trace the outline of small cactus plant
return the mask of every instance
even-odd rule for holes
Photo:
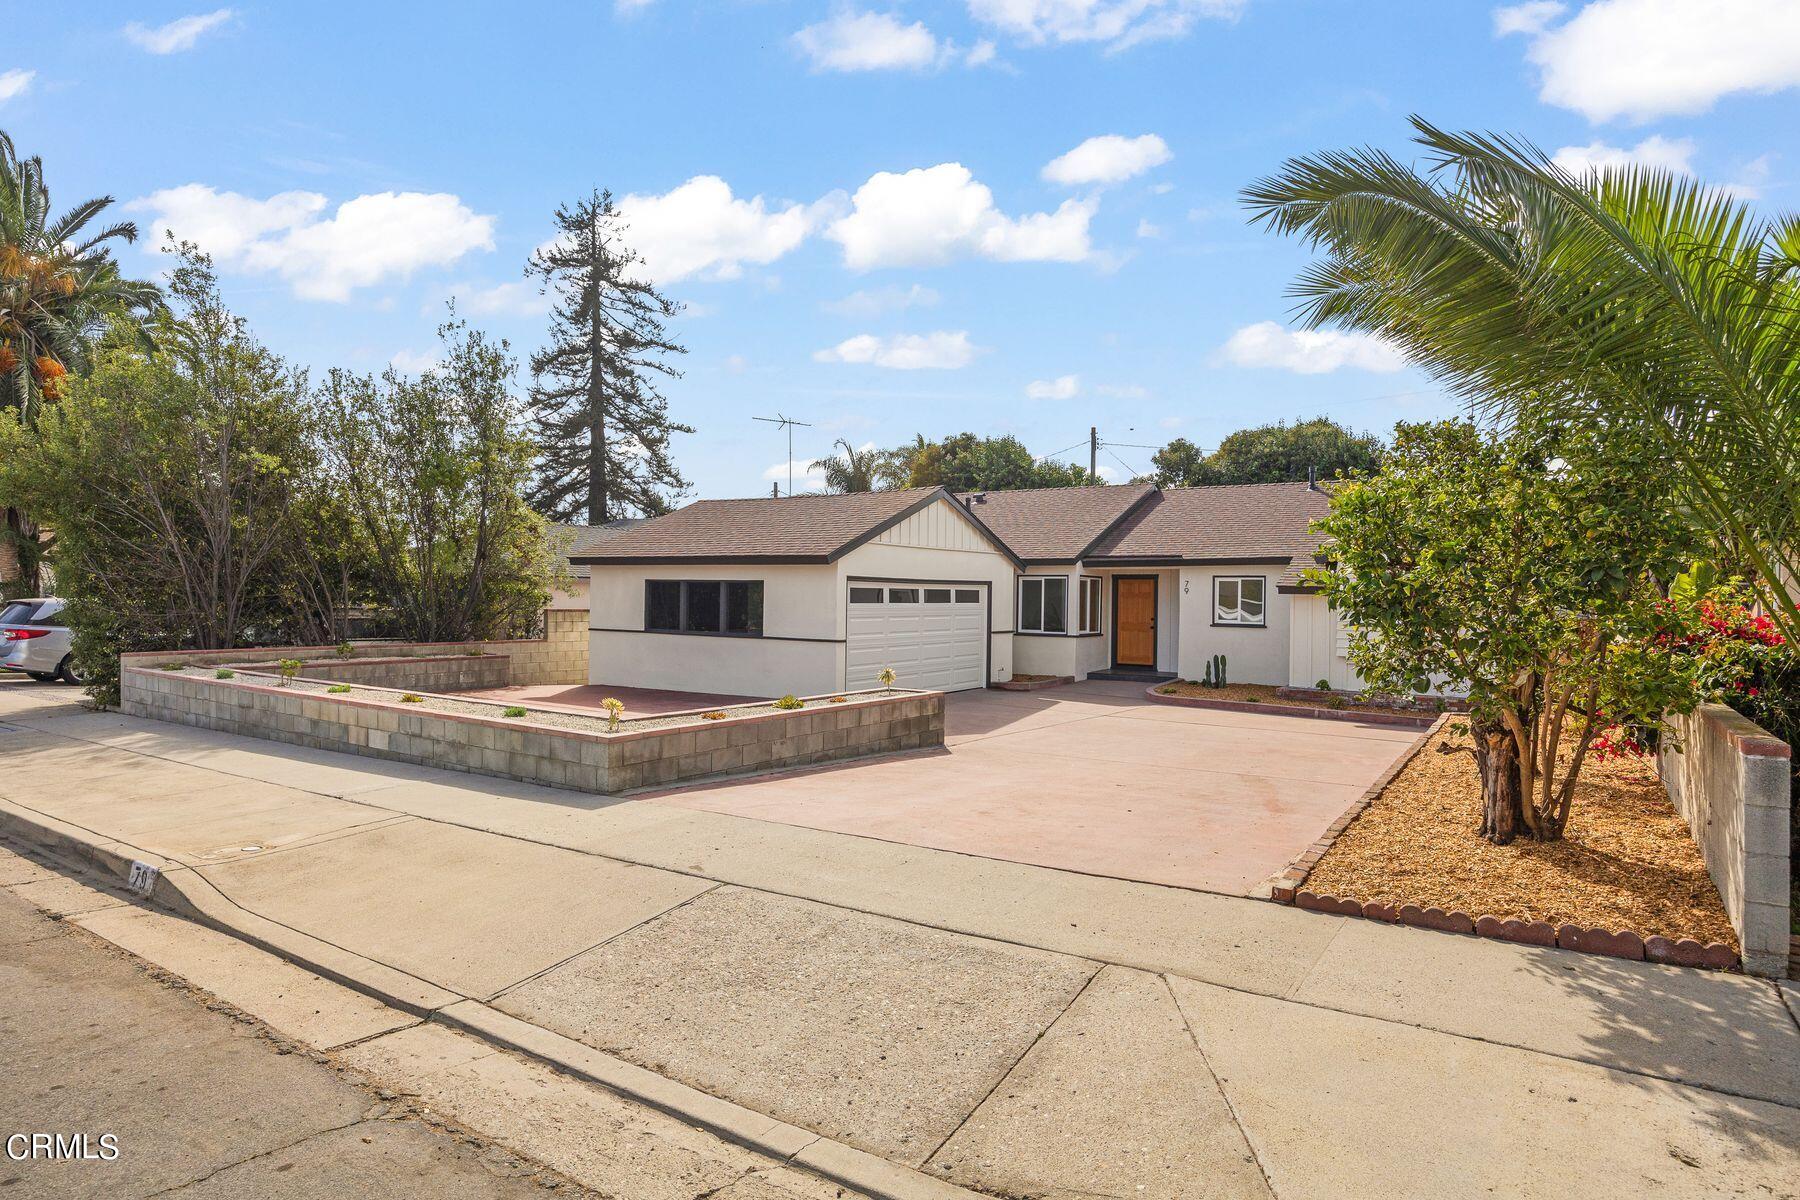
[[[235,671],[228,668],[220,668],[215,671],[215,678],[220,679],[232,679],[235,675]]]
[[[1202,685],[1209,688],[1223,688],[1227,686],[1226,656],[1222,654],[1214,654],[1207,662]]]
[[[625,708],[624,703],[616,698],[607,697],[601,701],[601,706],[607,714],[609,730],[616,730]]]
[[[276,662],[276,669],[281,681],[281,685],[285,686],[298,676],[304,664],[300,659],[281,659]]]
[[[805,706],[804,702],[790,693],[772,702],[774,708],[785,711],[799,710]]]
[[[890,690],[894,688],[897,676],[892,667],[884,667],[878,674],[877,678],[884,689]]]
[[[338,644],[335,648],[335,652],[338,658],[343,659],[347,659],[353,657],[355,650],[354,646],[347,640]]]
[[[503,714],[506,718],[522,718],[526,716],[527,711],[524,707],[514,706],[509,706],[504,709]]]
[[[328,693],[335,694],[342,694],[349,693],[352,689],[350,685],[346,684],[335,684],[330,686],[326,689]]]

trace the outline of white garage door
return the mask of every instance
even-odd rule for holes
[[[860,581],[849,585],[846,689],[852,690],[877,686],[879,672],[886,666],[895,670],[897,686],[948,691],[985,687],[987,585]]]

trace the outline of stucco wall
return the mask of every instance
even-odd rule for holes
[[[1179,618],[1180,650],[1177,670],[1182,679],[1202,679],[1212,654],[1226,655],[1228,682],[1285,685],[1290,681],[1289,653],[1291,602],[1295,597],[1277,592],[1274,585],[1286,566],[1266,563],[1182,568],[1179,574]],[[1265,579],[1266,625],[1262,627],[1218,626],[1213,625],[1213,580],[1217,577],[1261,576]]]
[[[1747,972],[1780,978],[1786,975],[1789,948],[1790,862],[1789,856],[1791,748],[1734,710],[1721,705],[1705,705],[1691,715],[1671,718],[1677,747],[1664,747],[1660,757],[1660,773],[1676,808],[1687,821],[1740,939],[1743,964]]]

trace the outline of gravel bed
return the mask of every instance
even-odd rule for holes
[[[635,732],[682,726],[701,726],[712,723],[692,714],[675,714],[621,719],[615,730],[610,727],[608,718],[490,701],[470,701],[431,693],[418,704],[404,706],[427,712],[449,713],[585,732]],[[296,692],[395,704],[403,690],[352,685],[348,692],[329,693],[334,681],[301,676],[283,685],[277,676],[234,667],[238,678],[260,684],[282,686]],[[781,710],[771,703],[725,706],[715,709],[734,718],[790,711],[804,711],[831,706],[829,701],[809,701],[803,710]],[[876,690],[843,693],[846,700],[885,696],[917,694],[904,689]],[[167,672],[216,679],[216,668],[185,667]],[[526,717],[507,718],[503,714],[508,707],[525,708]]]

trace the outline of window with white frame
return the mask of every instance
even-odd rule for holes
[[[1020,632],[1043,633],[1064,633],[1068,631],[1067,614],[1067,599],[1068,581],[1066,577],[1025,577],[1019,581],[1019,610],[1018,627]]]
[[[1261,576],[1231,577],[1219,576],[1214,578],[1214,625],[1262,626],[1266,625],[1266,578]]]
[[[1099,577],[1088,576],[1080,579],[1079,620],[1078,629],[1080,633],[1100,633],[1102,581]]]

